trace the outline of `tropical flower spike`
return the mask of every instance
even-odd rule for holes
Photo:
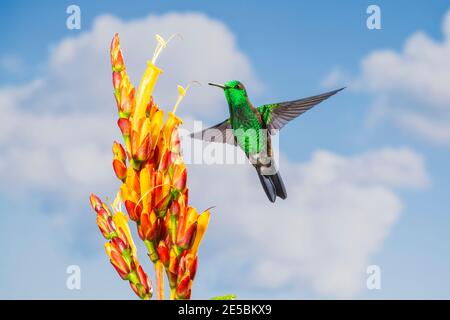
[[[105,249],[110,259],[111,263],[123,280],[128,280],[133,291],[142,299],[150,299],[152,296],[152,284],[146,273],[143,270],[137,259],[136,249],[128,225],[127,218],[122,212],[114,210],[114,214],[112,214],[109,208],[96,196],[93,193],[90,197],[91,205],[97,213],[97,224],[104,238],[108,240],[105,244]]]
[[[184,88],[178,85],[179,97],[164,123],[164,113],[153,100],[152,95],[157,79],[163,71],[154,64],[162,51],[174,36],[166,41],[157,34],[156,39],[158,43],[152,60],[148,61],[137,92],[129,80],[120,48],[119,37],[116,33],[111,43],[111,58],[114,93],[119,115],[118,125],[123,137],[124,145],[114,141],[112,149],[113,155],[113,169],[121,184],[119,193],[111,207],[112,211],[95,195],[91,195],[91,204],[97,214],[97,223],[103,235],[109,241],[104,245],[111,262],[123,279],[128,280],[135,293],[142,299],[149,299],[152,295],[152,284],[138,262],[136,251],[128,224],[128,218],[135,222],[139,237],[145,244],[149,258],[155,265],[156,299],[164,299],[164,273],[168,279],[171,299],[190,299],[198,263],[198,249],[207,228],[210,217],[209,209],[199,214],[188,202],[187,171],[181,155],[178,127],[182,122],[175,114],[190,84]],[[128,217],[122,213],[121,203],[124,204]]]

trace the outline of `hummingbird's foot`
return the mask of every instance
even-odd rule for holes
[[[277,172],[277,168],[272,164],[268,165],[270,166],[261,166],[260,169],[261,174],[265,176],[271,176],[276,174]]]
[[[262,175],[268,176],[273,175],[277,173],[277,169],[274,162],[272,157],[268,156],[266,153],[262,152],[258,153],[249,155],[249,159],[252,164],[257,167]]]

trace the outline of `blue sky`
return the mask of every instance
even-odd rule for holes
[[[135,1],[126,4],[122,1],[75,1],[81,8],[82,30],[68,30],[65,26],[69,1],[10,2],[1,4],[0,85],[5,116],[10,110],[19,122],[25,117],[29,123],[41,123],[37,127],[27,126],[28,134],[15,134],[8,116],[3,118],[5,130],[0,145],[7,155],[0,157],[0,171],[6,178],[0,183],[1,239],[6,253],[1,257],[0,296],[7,298],[61,297],[66,298],[133,298],[126,285],[118,279],[107,262],[92,214],[85,200],[91,191],[111,196],[118,184],[104,177],[113,173],[89,167],[79,169],[67,168],[65,164],[75,166],[94,153],[100,163],[109,163],[108,144],[114,131],[112,97],[108,96],[109,74],[95,64],[105,47],[105,63],[108,63],[107,46],[116,26],[131,38],[134,30],[148,39],[142,49],[129,39],[122,38],[124,54],[138,78],[140,58],[151,55],[153,33],[169,35],[172,30],[161,30],[156,27],[170,25],[163,18],[172,13],[193,14],[179,18],[189,24],[201,20],[201,26],[214,25],[211,31],[198,29],[198,36],[212,37],[223,32],[232,45],[223,52],[223,61],[213,61],[216,74],[204,72],[198,75],[213,82],[231,76],[246,80],[255,105],[313,95],[334,87],[347,86],[346,90],[288,125],[280,135],[282,158],[280,169],[290,174],[286,178],[289,196],[300,200],[272,206],[266,203],[249,169],[192,166],[190,177],[194,205],[207,207],[210,202],[218,205],[219,216],[209,229],[200,259],[205,262],[196,281],[197,299],[232,292],[243,298],[450,298],[449,209],[450,176],[447,169],[450,143],[444,127],[450,126],[449,98],[434,79],[425,79],[436,70],[450,70],[449,59],[440,58],[450,45],[443,26],[449,7],[447,2],[369,1],[338,2],[324,1],[278,1],[276,6],[255,1]],[[294,243],[303,252],[323,250],[323,254],[311,261],[308,254],[299,253],[292,266],[281,265],[283,277],[264,286],[260,280],[276,271],[278,262],[290,259],[273,249],[266,252],[260,248],[250,255],[244,249],[236,251],[222,244],[245,239],[257,245],[266,245],[260,234],[265,230],[256,228],[243,235],[248,227],[239,215],[253,214],[263,220],[287,218],[313,225],[318,236],[288,239],[280,244]],[[225,100],[204,86],[196,91],[181,112],[188,119],[202,119],[209,123],[220,122],[226,115]],[[228,174],[248,177],[249,198],[236,200],[240,204],[233,208],[228,199],[237,193],[209,194],[209,200],[194,195],[209,173],[218,179],[210,184],[218,187],[230,185]],[[39,131],[52,121],[77,128],[77,119],[90,118],[86,131],[78,137],[61,129],[65,150],[59,148],[58,139],[47,141],[53,134]],[[169,47],[167,57],[161,60],[168,79],[180,82],[198,76],[188,68],[177,74],[175,68],[187,64]],[[80,264],[83,274],[83,288],[79,292],[65,289],[65,267],[69,264]],[[365,265],[378,264],[382,271],[382,290],[364,289]],[[76,73],[103,83],[98,91],[98,100],[77,98],[71,104],[68,99],[72,94],[87,97],[92,93],[79,82]],[[316,208],[321,219],[338,219],[335,232],[337,247],[332,239],[323,244],[319,236],[326,230],[313,215]],[[366,8],[371,3],[381,7],[382,30],[366,29]],[[418,32],[436,45],[411,45],[417,54],[404,53],[405,44]],[[188,46],[192,42],[187,35],[181,45],[191,50],[190,59],[195,59],[195,51],[208,56],[209,48]],[[104,136],[90,140],[90,125],[97,122],[104,128]],[[325,202],[324,208],[302,203],[295,190],[305,191],[312,203]],[[47,163],[54,163],[65,173],[37,174]],[[337,264],[322,270],[332,278],[310,271],[328,263],[327,256]],[[64,41],[72,41],[76,57],[65,56]],[[328,171],[337,180],[324,185],[319,173]],[[392,67],[383,52],[395,53],[398,63]],[[83,50],[83,36],[100,50]],[[338,280],[340,269],[352,284],[347,287]],[[20,157],[21,143],[27,152],[29,164]],[[249,210],[226,218],[222,216],[236,209]],[[436,125],[436,133],[424,129],[424,123]],[[147,21],[148,30],[132,23],[137,21]],[[294,242],[300,239],[311,241],[311,247]],[[37,80],[43,81],[42,87],[28,89]],[[417,113],[414,124],[403,116]],[[346,199],[349,189],[358,204]],[[360,242],[362,247],[354,248],[346,242]],[[296,174],[312,183],[295,181]],[[245,284],[245,276],[255,276],[255,280]],[[333,197],[335,187],[339,205],[333,204]],[[338,72],[333,81],[327,81],[334,70]],[[101,39],[105,46],[94,35],[111,34]],[[438,124],[443,126],[441,135],[436,135]],[[334,205],[342,215],[333,215]],[[109,18],[96,25],[101,16]],[[386,211],[377,216],[375,208]]]

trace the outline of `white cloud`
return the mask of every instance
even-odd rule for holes
[[[156,42],[153,35],[160,33],[166,37],[180,32],[185,40],[174,40],[160,57],[158,65],[165,70],[156,87],[156,100],[164,110],[170,110],[177,97],[176,84],[185,84],[191,80],[220,82],[236,78],[248,83],[250,88],[257,88],[259,84],[254,75],[249,61],[237,46],[235,37],[224,24],[201,14],[188,13],[154,16],[125,22],[113,16],[101,16],[96,19],[92,29],[74,38],[67,38],[53,46],[40,78],[23,85],[0,88],[0,111],[3,115],[0,130],[0,176],[0,193],[2,209],[8,212],[8,219],[0,225],[1,234],[9,244],[1,264],[3,298],[13,297],[44,298],[109,297],[117,296],[107,291],[113,286],[122,290],[118,295],[134,297],[126,283],[119,280],[104,254],[94,215],[88,203],[89,192],[112,196],[119,186],[111,167],[111,145],[114,138],[119,139],[119,131],[116,125],[116,107],[112,92],[111,69],[109,62],[109,45],[114,33],[119,32],[126,63],[132,82],[137,86],[147,61],[152,56]],[[226,112],[226,105],[221,92],[207,86],[199,87],[193,86],[179,110],[180,115],[189,114],[206,120]],[[65,287],[65,268],[72,263],[81,264],[84,277],[82,292],[70,292]],[[11,66],[11,60],[1,59],[0,68]],[[36,242],[33,253],[24,254]],[[21,274],[13,280],[6,276],[11,274]],[[89,256],[94,249],[96,258]]]
[[[414,131],[421,136],[430,140],[444,145],[448,145],[450,141],[450,124],[449,119],[431,119],[424,116],[420,114],[414,113],[407,113],[409,114],[404,114],[398,119],[399,125],[409,130]]]
[[[156,44],[153,34],[160,33],[165,37],[179,33],[184,39],[175,38],[158,60],[158,64],[164,71],[158,82],[155,96],[159,104],[167,109],[171,109],[178,95],[176,84],[185,84],[193,80],[200,81],[205,86],[192,88],[180,112],[187,111],[205,117],[225,111],[223,97],[220,91],[205,85],[212,81],[223,82],[236,78],[249,83],[251,88],[259,85],[254,76],[248,59],[238,48],[234,36],[224,24],[201,14],[193,13],[180,14],[174,13],[161,16],[152,15],[146,18],[129,22],[124,22],[113,16],[102,16],[96,19],[92,30],[76,38],[67,38],[53,48],[49,63],[49,74],[50,84],[47,89],[53,94],[46,98],[46,110],[97,110],[109,113],[113,107],[109,58],[109,45],[114,32],[119,32],[126,65],[132,82],[137,86],[146,65],[146,61],[151,58]],[[69,100],[64,106],[60,104],[60,95]],[[74,89],[78,87],[83,90],[83,94]]]
[[[114,34],[119,31],[126,64],[133,83],[137,86],[148,59],[150,59],[156,44],[154,34],[163,32],[165,36],[180,32],[185,40],[174,40],[161,56],[158,65],[164,69],[155,93],[158,102],[165,110],[170,110],[177,97],[176,85],[198,80],[204,83],[211,81],[224,81],[237,77],[257,88],[258,83],[253,75],[249,61],[238,49],[233,35],[224,24],[201,14],[183,14],[169,14],[125,22],[113,16],[102,16],[96,19],[93,28],[77,37],[65,39],[52,48],[45,72],[41,78],[23,86],[0,89],[0,108],[5,120],[0,129],[0,145],[2,152],[0,163],[0,174],[12,183],[0,185],[0,188],[15,190],[27,187],[51,187],[58,190],[62,182],[70,189],[70,194],[81,194],[80,189],[98,190],[99,186],[113,184],[110,167],[111,156],[110,149],[113,137],[119,138],[118,129],[115,124],[115,104],[112,92],[111,69],[109,62],[109,44]],[[218,90],[204,86],[192,88],[179,109],[180,113],[197,115],[203,119],[226,112],[223,94]]]
[[[374,255],[382,245],[394,223],[398,220],[404,205],[396,193],[397,188],[407,189],[427,187],[428,180],[423,159],[417,153],[405,148],[377,150],[349,157],[341,156],[324,150],[316,151],[309,162],[297,164],[282,161],[280,170],[287,186],[288,200],[279,200],[272,206],[268,201],[251,166],[222,166],[204,167],[190,166],[190,177],[191,195],[195,204],[201,202],[203,206],[216,205],[206,241],[209,250],[215,252],[208,257],[202,256],[202,270],[216,270],[205,275],[204,283],[209,282],[209,290],[235,285],[237,294],[247,289],[262,290],[269,296],[290,290],[294,293],[288,297],[294,298],[306,290],[312,290],[322,296],[335,297],[352,297],[365,286],[365,271]]]
[[[450,81],[450,11],[444,16],[442,28],[443,36],[442,41],[436,41],[423,32],[416,32],[407,39],[401,52],[387,49],[374,51],[362,59],[360,74],[354,79],[350,87],[356,90],[372,93],[376,96],[374,106],[375,110],[370,115],[376,115],[379,120],[380,116],[393,120],[396,125],[430,141],[450,146],[450,91],[447,86]],[[345,72],[335,69],[325,78],[324,83],[329,85],[344,78]]]

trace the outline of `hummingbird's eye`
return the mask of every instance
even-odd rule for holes
[[[244,89],[242,84],[241,83],[237,83],[239,84],[236,84],[235,88],[240,90]]]

